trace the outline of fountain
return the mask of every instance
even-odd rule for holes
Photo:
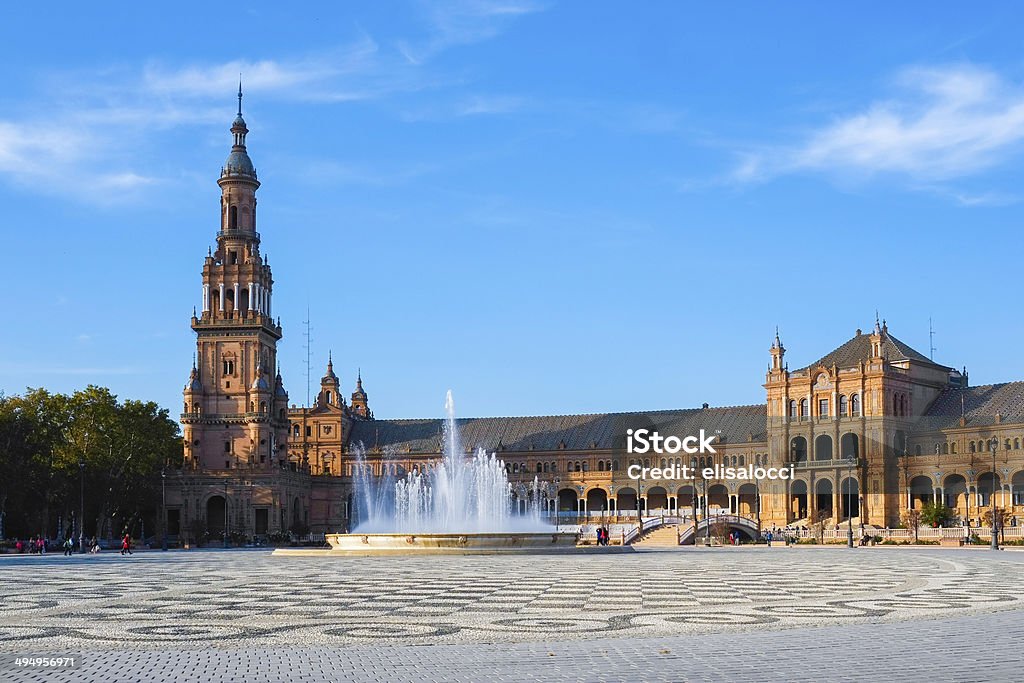
[[[442,552],[454,553],[562,549],[576,545],[576,533],[560,533],[542,518],[547,486],[536,479],[528,486],[519,486],[520,495],[527,494],[527,515],[512,515],[512,490],[503,460],[481,448],[467,459],[460,444],[452,396],[449,390],[445,401],[446,418],[443,428],[443,459],[427,468],[397,477],[387,468],[381,477],[370,475],[361,446],[356,448],[356,465],[353,477],[353,532],[348,534],[326,534],[333,553]]]

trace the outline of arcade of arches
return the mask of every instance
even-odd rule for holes
[[[964,519],[978,519],[992,498],[1014,518],[1024,516],[1024,381],[971,387],[966,372],[933,361],[893,336],[884,320],[876,320],[870,332],[857,329],[852,337],[815,361],[792,370],[779,334],[770,342],[766,375],[750,379],[764,388],[764,401],[754,405],[604,414],[460,419],[462,444],[494,452],[505,462],[514,491],[524,490],[537,479],[548,487],[547,512],[564,517],[667,512],[724,511],[778,525],[813,519],[857,518],[868,525],[896,526],[905,510],[941,500]],[[275,281],[261,244],[264,236],[280,247],[286,230],[255,232],[258,180],[246,146],[248,130],[240,109],[231,127],[233,145],[217,181],[222,196],[210,229],[216,245],[204,258],[196,312],[189,322],[196,335],[196,355],[183,392],[183,469],[166,477],[168,515],[186,529],[202,524],[209,531],[253,535],[299,529],[323,532],[348,529],[353,476],[362,466],[370,477],[420,472],[438,458],[442,419],[390,420],[374,418],[358,371],[354,391],[347,400],[329,357],[316,399],[306,408],[291,404],[277,365],[276,345],[284,333],[279,318],[295,320],[296,311],[273,311]],[[669,457],[629,456],[618,439],[634,424],[656,425],[663,434],[682,437],[704,431],[715,436],[715,453],[696,456],[687,464],[795,468],[793,481],[635,481],[626,476],[629,464],[664,468]],[[813,359],[821,349],[802,348],[801,357]]]

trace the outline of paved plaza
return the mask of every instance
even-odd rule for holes
[[[0,681],[53,681],[500,680],[891,680],[894,668],[909,679],[1017,680],[1024,661],[1024,553],[945,549],[744,548],[690,549],[611,554],[395,557],[280,557],[265,551],[204,551],[65,557],[0,556],[0,656],[77,656],[77,670],[20,670],[0,659]]]

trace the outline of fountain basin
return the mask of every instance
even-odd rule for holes
[[[577,540],[577,533],[561,533],[547,532],[441,533],[410,534],[406,533],[327,534],[326,539],[331,547],[330,554],[472,554],[481,553],[562,551],[575,548]]]

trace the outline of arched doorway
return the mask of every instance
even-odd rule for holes
[[[978,486],[977,486],[979,506],[991,506],[991,501],[990,497],[994,492],[996,495],[996,504],[1001,505],[999,493],[1001,484],[1000,478],[995,474],[991,472],[982,473],[978,478]]]
[[[819,520],[828,518],[834,516],[833,507],[833,485],[830,479],[820,479],[815,484],[815,507],[818,512],[818,516]]]
[[[600,513],[607,512],[608,508],[608,500],[607,493],[602,489],[596,488],[590,490],[586,495],[586,504],[588,513]]]
[[[213,496],[207,500],[206,510],[207,530],[210,535],[214,537],[222,536],[225,530],[226,512],[226,499],[222,496]]]
[[[955,510],[958,509],[966,510],[968,506],[966,480],[962,475],[956,474],[951,474],[945,478],[943,487],[945,496],[945,505]]]
[[[931,478],[926,476],[916,476],[911,479],[910,486],[910,504],[911,508],[921,510],[925,504],[934,502],[934,492]]]
[[[738,503],[739,501],[739,514],[745,516],[753,518],[757,516],[757,488],[753,483],[742,484],[739,490]]]
[[[709,508],[721,508],[728,512],[730,508],[729,494],[725,485],[720,484],[716,484],[708,488],[708,502]]]
[[[840,447],[842,459],[855,459],[859,458],[859,439],[857,435],[852,433],[846,433],[841,438]]]
[[[1013,475],[1011,482],[1012,502],[1013,505],[1018,506],[1024,505],[1024,471],[1019,471]]]
[[[814,444],[815,448],[814,458],[816,461],[833,460],[833,441],[831,436],[823,434],[816,437]]]
[[[561,489],[558,493],[558,512],[561,513],[567,512],[574,513],[578,512],[577,493],[574,489]]]
[[[655,486],[648,490],[647,495],[647,510],[652,511],[668,511],[668,499],[666,489],[660,486]]]
[[[691,485],[681,486],[677,491],[677,509],[684,514],[689,510],[691,514],[695,503],[694,492],[694,487]]]
[[[842,480],[840,489],[841,495],[840,503],[843,513],[843,518],[854,518],[860,516],[859,505],[859,481],[854,477],[847,477]]]
[[[807,462],[807,440],[802,436],[796,436],[791,441],[790,446],[791,458],[792,462]]]
[[[794,519],[800,520],[808,517],[808,488],[806,480],[793,480],[790,490],[790,509]]]
[[[619,514],[635,514],[637,510],[637,493],[635,489],[628,487],[617,490],[616,495],[616,508]]]

